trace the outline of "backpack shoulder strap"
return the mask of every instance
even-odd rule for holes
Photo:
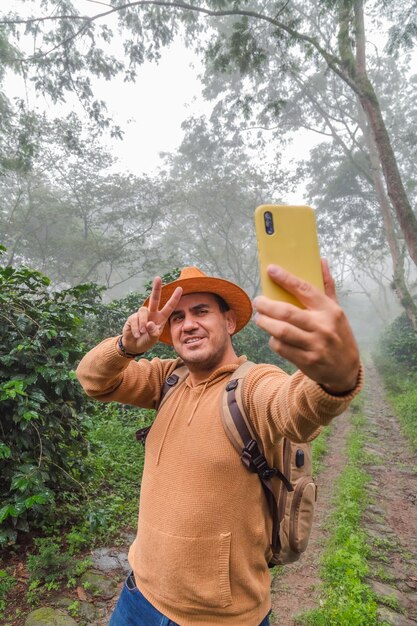
[[[248,438],[257,438],[250,418],[243,400],[243,389],[244,379],[246,375],[256,364],[250,361],[244,361],[233,373],[221,397],[221,415],[224,429],[230,441],[240,455],[242,450],[248,442]]]
[[[222,395],[221,404],[221,416],[224,429],[229,439],[239,454],[243,463],[250,471],[258,473],[261,481],[268,480],[273,476],[277,476],[285,486],[288,491],[293,491],[292,484],[278,468],[270,468],[264,456],[261,442],[243,400],[243,388],[245,376],[256,365],[252,361],[246,361],[235,370]]]
[[[176,368],[164,382],[158,404],[155,408],[158,412],[162,405],[176,388],[187,378],[189,371],[185,365],[181,365]],[[152,424],[136,431],[135,438],[144,445]]]
[[[184,365],[180,365],[172,372],[164,382],[161,392],[161,395],[156,409],[159,410],[163,404],[175,389],[188,377],[189,373],[188,368]]]

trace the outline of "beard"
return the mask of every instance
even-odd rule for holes
[[[193,352],[192,350],[183,349],[183,345],[176,347],[174,346],[178,355],[183,361],[186,366],[192,371],[210,372],[215,370],[222,362],[228,350],[229,350],[231,341],[230,336],[226,330],[215,337],[215,341],[211,341],[208,346],[197,349]]]

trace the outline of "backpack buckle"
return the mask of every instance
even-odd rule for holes
[[[243,450],[241,456],[241,461],[249,471],[256,473],[262,478],[268,478],[275,475],[275,470],[270,468],[264,456],[260,451],[257,442],[252,439]]]
[[[138,441],[142,443],[142,445],[145,445],[146,438],[148,434],[151,427],[152,426],[147,426],[145,427],[140,429],[136,431],[135,435],[137,440]]]

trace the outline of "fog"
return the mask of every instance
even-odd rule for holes
[[[322,255],[329,259],[343,303],[365,344],[404,309],[412,321],[416,306],[402,306],[415,296],[416,227],[413,207],[416,154],[415,54],[402,45],[401,38],[390,40],[398,13],[378,19],[371,13],[364,16],[367,33],[366,62],[405,190],[398,198],[387,183],[393,176],[383,158],[388,146],[376,145],[372,117],[352,78],[331,70],[322,55],[309,51],[295,37],[292,49],[285,41],[273,42],[261,23],[251,22],[246,33],[262,50],[262,60],[227,47],[226,43],[234,19],[187,21],[186,13],[166,15],[162,31],[152,8],[114,13],[91,23],[75,36],[78,21],[47,13],[44,5],[9,2],[3,3],[3,21],[36,19],[29,23],[6,24],[5,37],[11,51],[2,76],[3,96],[1,226],[5,263],[28,265],[48,275],[57,289],[91,281],[105,286],[104,301],[138,290],[153,276],[190,263],[240,283],[252,297],[259,291],[253,216],[254,207],[262,203],[311,204],[316,210]],[[333,17],[315,14],[314,3],[302,26],[307,33],[320,23],[321,45],[336,54]],[[94,3],[79,2],[75,9],[93,19],[99,8]],[[64,40],[58,29],[64,25],[74,34]],[[211,44],[217,36],[220,43],[215,54]]]

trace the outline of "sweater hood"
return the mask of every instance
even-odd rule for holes
[[[174,392],[175,394],[175,402],[171,411],[171,415],[166,424],[164,432],[161,440],[157,457],[157,466],[159,463],[167,435],[178,411],[183,397],[187,387],[193,390],[196,396],[191,412],[187,420],[188,427],[193,419],[203,397],[207,389],[214,385],[216,385],[223,379],[225,379],[237,369],[241,364],[247,360],[246,356],[239,356],[236,363],[227,364],[222,366],[211,373],[208,378],[195,385],[191,385],[188,375]],[[179,367],[183,364],[180,360]]]
[[[230,374],[234,372],[241,364],[247,360],[247,356],[240,356],[235,363],[227,364],[220,367],[211,373],[207,378],[196,385],[191,385],[188,376],[185,380],[186,384],[190,387],[195,389],[203,386],[206,388],[217,382],[222,378],[226,378]]]

